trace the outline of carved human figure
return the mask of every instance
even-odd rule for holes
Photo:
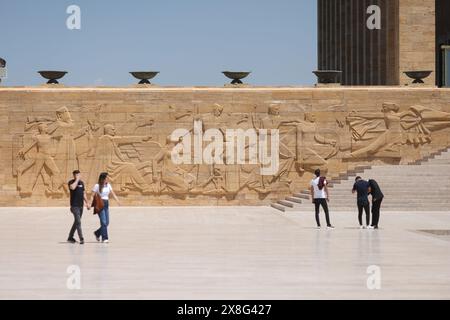
[[[253,124],[250,120],[249,114],[239,114],[234,116],[224,112],[225,108],[219,104],[214,104],[209,112],[204,114],[198,115],[194,118],[194,126],[201,128],[201,132],[195,132],[203,134],[210,129],[218,129],[222,134],[224,145],[223,152],[220,156],[226,166],[219,168],[214,165],[198,165],[196,169],[197,171],[197,184],[195,188],[192,192],[199,192],[209,186],[214,185],[217,189],[206,191],[204,193],[212,193],[221,194],[225,193],[228,197],[233,196],[248,184],[246,179],[242,184],[238,183],[241,179],[241,171],[239,165],[233,165],[234,161],[226,157],[228,145],[227,136],[227,129],[243,129],[241,130],[253,129]],[[247,165],[245,166],[249,171],[260,170],[259,165]],[[229,161],[233,163],[226,163]],[[247,144],[246,149],[249,147]],[[254,175],[248,175],[250,177]]]
[[[417,145],[430,142],[432,138],[431,137],[432,132],[444,129],[450,127],[450,113],[439,111],[432,108],[421,106],[411,106],[408,111],[402,114],[402,121],[401,123],[402,127],[406,132],[406,137],[407,143]]]
[[[101,135],[101,126],[97,120],[98,119],[88,119],[87,121],[88,125],[84,128],[85,133],[86,131],[87,141],[87,157],[92,156],[96,149],[99,136]]]
[[[111,180],[119,184],[122,192],[127,191],[131,188],[135,188],[139,190],[143,193],[151,193],[153,190],[150,185],[146,182],[139,170],[151,165],[151,162],[145,162],[138,165],[131,162],[127,162],[119,147],[121,145],[146,142],[152,138],[148,136],[133,137],[135,136],[116,136],[115,126],[109,124],[104,126],[104,133],[98,140],[97,146],[92,161],[93,163],[90,170],[90,177],[95,177],[100,172],[108,172]]]
[[[202,114],[196,115],[193,120],[197,122],[201,121],[202,125],[203,133],[209,129],[213,128],[221,131],[225,140],[225,135],[229,118],[224,112],[224,107],[219,104],[214,104],[210,112]]]
[[[199,134],[203,135],[207,130],[212,129],[217,129],[221,131],[223,138],[224,144],[226,141],[226,128],[225,126],[226,120],[224,116],[224,107],[218,104],[214,104],[211,109],[208,113],[196,115],[194,118],[194,127],[200,128],[200,131],[192,129],[191,131],[195,135]],[[211,177],[214,177],[214,170],[215,170],[213,165],[195,165],[196,176],[196,180],[197,184],[194,191],[199,190],[203,188],[207,185],[211,183]],[[226,144],[221,155],[220,156],[225,160]],[[204,181],[199,177],[208,177]],[[203,147],[205,147],[206,142],[205,141]]]
[[[399,146],[408,143],[418,143],[423,144],[431,142],[430,132],[426,127],[423,120],[417,113],[417,108],[413,108],[405,112],[400,112],[399,106],[394,103],[384,102],[382,108],[382,115],[376,114],[368,114],[353,112],[349,114],[348,121],[353,131],[353,136],[356,141],[364,139],[364,135],[371,130],[377,127],[375,120],[383,120],[385,127],[385,131],[380,134],[377,138],[367,144],[367,146],[352,152],[351,156],[355,158],[371,156],[383,151],[390,153],[395,157],[400,157],[400,151]]]
[[[280,164],[278,172],[274,175],[270,176],[262,176],[259,174],[260,170],[260,166],[253,166],[245,165],[241,166],[241,173],[248,177],[243,182],[242,187],[247,187],[262,194],[270,193],[272,189],[271,185],[277,181],[289,185],[293,182],[289,179],[289,175],[295,160],[295,152],[289,147],[292,137],[293,129],[285,126],[283,126],[283,119],[280,113],[280,107],[277,105],[273,105],[268,108],[267,115],[258,121],[254,116],[252,118],[253,126],[259,136],[261,128],[269,130],[274,129],[280,129],[280,135],[279,147],[280,157]]]
[[[92,157],[95,152],[97,145],[98,139],[103,133],[103,126],[101,120],[102,109],[104,113],[105,112],[104,108],[106,107],[106,104],[100,104],[93,106],[86,106],[81,111],[87,115],[86,120],[87,124],[79,131],[84,133],[87,139],[87,143],[85,143],[85,147],[82,151],[77,149],[77,154],[80,159],[80,155],[85,155],[88,157]]]
[[[55,160],[62,172],[61,172],[64,178],[71,176],[73,170],[79,169],[79,165],[76,147],[75,140],[81,137],[86,133],[81,130],[77,130],[74,122],[69,111],[65,106],[56,111],[56,119],[53,123],[49,124],[49,134],[50,134],[58,139]]]
[[[152,171],[153,171],[154,180],[157,184],[157,192],[169,191],[177,193],[188,193],[193,187],[196,177],[189,172],[174,164],[172,160],[172,151],[178,143],[182,141],[173,141],[169,135],[166,140],[166,145],[162,147],[160,151],[152,161],[153,167]]]
[[[401,113],[399,113],[399,107],[393,103],[383,103],[382,110],[383,114],[382,118],[386,126],[386,130],[366,146],[349,154],[354,158],[370,156],[373,155],[382,150],[386,150],[396,153],[393,155],[399,156],[398,150],[394,150],[393,147],[402,143]],[[379,114],[374,115],[351,112],[348,118],[351,128],[355,124],[359,124],[358,122],[361,118],[367,121],[365,125],[370,126],[370,121],[372,120],[381,119]]]
[[[315,114],[311,113],[304,113],[304,121],[294,120],[290,120],[281,122],[280,126],[285,125],[295,125],[296,129],[296,167],[299,172],[309,171],[317,169],[317,167],[326,168],[328,164],[328,160],[313,149],[314,145],[328,145],[335,148],[337,143],[336,139],[331,139],[327,138],[318,131]]]
[[[351,153],[351,156],[355,158],[361,157],[372,156],[382,151],[394,152],[394,156],[399,157],[399,151],[398,147],[403,144],[410,144],[419,145],[429,143],[432,141],[431,132],[450,126],[450,114],[430,108],[419,106],[412,106],[407,111],[401,112],[399,106],[394,103],[389,103],[385,102],[382,107],[382,115],[374,114],[365,114],[353,112],[349,114],[348,121],[353,131],[357,131],[352,136],[363,137],[369,131],[366,127],[376,127],[373,124],[374,120],[383,119],[386,130],[366,146]],[[354,128],[360,128],[359,130]]]
[[[225,194],[229,193],[226,183],[226,172],[223,172],[223,170],[215,165],[212,165],[212,171],[207,179],[201,183],[196,186],[196,188],[191,190],[192,193],[213,194]],[[212,189],[208,189],[209,185],[213,187]]]
[[[64,183],[60,176],[60,171],[54,160],[55,141],[56,137],[49,135],[47,125],[43,123],[38,125],[39,133],[33,137],[33,142],[19,151],[19,157],[25,160],[17,169],[18,188],[21,194],[25,195],[29,195],[32,193],[35,186],[40,175],[44,178],[44,184],[46,180],[45,174],[49,175],[51,179],[51,184],[47,188],[47,192],[50,194],[60,194],[59,190]],[[34,172],[29,184],[24,187],[23,175],[30,167],[34,166]],[[32,158],[25,159],[25,155],[35,147],[36,151]]]
[[[239,169],[239,174],[241,182],[239,191],[247,187],[249,190],[253,190],[260,194],[264,195],[268,194],[273,190],[271,185],[280,175],[270,176],[262,176],[260,173],[260,166],[252,165],[241,165]]]
[[[131,114],[127,116],[127,120],[119,127],[120,132],[124,132],[128,134],[136,134],[136,132],[140,129],[147,129],[153,126],[155,122],[154,118],[149,116],[137,114]]]
[[[193,111],[192,110],[182,111],[178,111],[177,108],[172,105],[169,105],[169,119],[177,121],[182,120],[185,118],[191,117],[193,113]]]
[[[25,131],[28,131],[38,125],[44,123],[48,125],[48,133],[57,140],[55,155],[54,159],[61,171],[62,178],[63,180],[72,175],[73,170],[79,169],[79,164],[77,150],[75,141],[88,133],[86,128],[77,129],[69,111],[67,107],[61,107],[56,112],[56,118],[44,117],[35,117],[29,116],[25,127]]]

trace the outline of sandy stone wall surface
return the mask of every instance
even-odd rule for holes
[[[92,189],[100,172],[106,171],[110,173],[112,184],[125,206],[171,205],[265,205],[307,187],[315,169],[319,168],[330,178],[362,164],[398,164],[412,162],[450,145],[450,89],[393,87],[281,88],[101,88],[35,87],[31,88],[0,88],[0,206],[56,206],[67,205],[67,183],[74,169],[81,169],[87,189]],[[180,147],[191,138],[195,125],[203,133],[210,129],[217,129],[215,133],[224,133],[229,129],[251,129],[261,136],[267,128],[271,139],[272,129],[280,129],[279,166],[275,172],[265,176],[261,175],[261,164],[235,164],[218,154],[214,156],[223,159],[224,164],[173,164],[170,155],[174,147]],[[182,140],[172,141],[168,138],[174,130],[184,128],[190,132]],[[255,145],[247,141],[246,151]],[[231,142],[225,135],[222,143]],[[204,149],[209,145],[203,142]]]
[[[426,70],[435,71],[436,67],[436,11],[435,0],[399,0],[399,38],[400,84],[403,85],[412,82],[403,72],[406,71],[422,71]],[[435,86],[436,73],[434,71],[431,76],[424,80],[427,85],[431,86]]]

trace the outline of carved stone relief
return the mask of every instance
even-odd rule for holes
[[[399,106],[394,103],[387,102],[383,104],[381,113],[367,114],[355,112],[351,112],[347,118],[352,134],[352,138],[354,142],[364,142],[364,147],[359,148],[351,153],[351,157],[356,158],[371,157],[375,156],[401,158],[400,147],[404,145],[418,146],[428,144],[432,142],[432,132],[442,129],[450,127],[450,113],[441,112],[432,108],[420,106],[412,106],[407,111],[401,112]]]
[[[56,110],[53,116],[28,116],[22,134],[17,134],[13,140],[13,174],[17,181],[17,190],[22,197],[28,197],[35,193],[44,193],[49,197],[58,197],[68,193],[67,182],[76,168],[82,170],[89,189],[95,182],[100,172],[108,172],[117,191],[122,195],[139,194],[155,197],[168,195],[179,198],[202,195],[219,198],[233,199],[243,192],[253,191],[263,198],[271,193],[289,189],[305,175],[320,167],[325,173],[330,165],[342,161],[357,161],[362,158],[401,159],[403,148],[415,148],[433,142],[433,132],[450,127],[450,114],[429,107],[413,106],[402,112],[397,104],[384,102],[379,113],[345,112],[343,106],[331,112],[335,117],[325,123],[317,113],[301,111],[299,118],[281,114],[279,105],[270,105],[265,113],[253,111],[242,113],[227,112],[226,106],[215,104],[210,106],[209,112],[185,111],[169,106],[167,117],[170,125],[160,125],[158,117],[153,114],[127,113],[121,122],[116,123],[101,118],[108,106],[104,105],[82,108],[81,119],[73,119],[70,108],[62,107]],[[213,155],[223,159],[222,163],[208,164],[176,165],[172,160],[172,150],[184,140],[172,141],[170,134],[181,124],[190,123],[189,134],[195,134],[194,126],[200,126],[200,135],[213,127],[222,133],[225,146],[228,146],[225,131],[229,129],[255,130],[258,136],[264,129],[279,129],[279,166],[277,172],[271,175],[261,175],[259,164],[241,164],[227,163],[225,147],[221,154]],[[254,147],[249,140],[245,145],[246,149]],[[204,140],[201,147],[206,147]]]

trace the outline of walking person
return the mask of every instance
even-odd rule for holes
[[[384,198],[384,194],[382,192],[380,187],[376,180],[372,179],[368,180],[369,186],[369,193],[371,194],[372,198],[372,223],[369,229],[378,229],[379,220],[380,216],[380,210],[382,202]]]
[[[84,241],[81,224],[81,217],[82,219],[84,205],[86,205],[88,211],[90,208],[85,192],[85,187],[84,183],[81,179],[81,174],[79,170],[75,170],[73,173],[73,179],[68,182],[70,193],[70,210],[74,217],[74,221],[71,229],[69,233],[68,242],[72,243],[76,243],[74,236],[76,230],[80,239],[80,244],[84,244]]]
[[[310,186],[311,199],[315,206],[315,216],[317,225],[317,229],[321,228],[320,218],[319,215],[321,205],[324,210],[328,229],[334,229],[334,226],[332,226],[330,221],[328,204],[329,200],[329,191],[327,185],[328,183],[325,177],[321,177],[321,172],[319,168],[315,172],[316,177],[311,181]]]
[[[100,221],[100,228],[94,232],[97,241],[101,240],[104,244],[109,242],[108,232],[109,220],[109,199],[110,193],[120,206],[120,203],[118,198],[114,192],[112,187],[108,180],[108,173],[101,173],[98,182],[92,190],[92,197],[91,201],[93,201],[96,194],[100,196],[103,202],[103,207],[99,213],[98,213]]]
[[[358,218],[361,229],[366,229],[370,224],[370,205],[368,197],[369,191],[369,183],[359,176],[355,178],[355,183],[352,190],[352,194],[356,193],[357,195]],[[366,217],[366,223],[364,226],[362,219],[363,210],[365,211]]]

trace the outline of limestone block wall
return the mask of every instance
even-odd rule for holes
[[[314,170],[319,167],[330,178],[362,164],[395,164],[411,162],[450,145],[450,90],[433,88],[374,87],[303,88],[95,88],[38,87],[34,88],[0,88],[0,206],[55,206],[68,205],[67,183],[74,169],[81,169],[87,188],[91,188],[102,171],[110,172],[113,186],[125,205],[137,206],[160,205],[264,205],[303,189],[308,185]],[[185,129],[193,133],[194,123],[201,124],[201,133],[214,128],[221,132],[231,129],[250,129],[261,135],[261,129],[279,129],[280,138],[279,155],[280,162],[276,172],[263,177],[260,164],[237,164],[226,161],[222,164],[174,164],[170,156],[172,149],[187,141],[171,141],[166,138],[176,129]]]
[[[399,0],[399,51],[400,85],[411,83],[410,79],[404,75],[403,71],[414,70],[433,70],[433,74],[424,82],[431,86],[435,86],[436,72],[436,33],[435,0]]]

